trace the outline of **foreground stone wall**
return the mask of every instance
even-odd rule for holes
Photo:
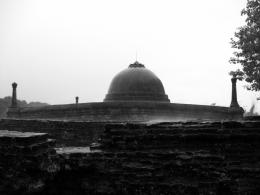
[[[108,127],[102,141],[104,150],[115,151],[114,164],[112,169],[115,177],[115,183],[121,183],[116,180],[116,173],[123,173],[120,189],[124,190],[125,184],[130,191],[132,185],[138,194],[158,194],[162,193],[193,194],[256,194],[260,192],[260,131],[260,122],[246,122],[242,123],[234,122],[217,122],[215,123],[182,123],[154,125],[149,126],[141,125],[112,126]]]
[[[66,146],[85,146],[98,141],[98,139],[104,130],[105,123],[85,122],[58,121],[42,120],[20,120],[4,119],[0,119],[0,129],[5,129],[14,131],[27,132],[35,132],[48,133],[49,138],[56,140],[56,145],[61,147]]]
[[[43,190],[46,182],[52,178],[55,173],[59,170],[58,157],[54,149],[55,141],[50,139],[48,139],[48,135],[43,133],[23,133],[14,131],[0,130],[0,195],[19,194],[32,194],[37,193]]]
[[[31,179],[26,179],[27,184],[23,192],[31,195],[30,189],[34,189],[33,194],[260,194],[260,122],[248,122],[229,122],[199,123],[195,122],[177,123],[164,123],[151,125],[141,124],[115,124],[107,125],[98,145],[90,148],[86,147],[77,148],[73,147],[60,148],[56,149],[55,160],[52,161],[55,168],[51,175],[47,172],[39,177],[45,178],[40,180],[41,187],[36,188],[36,183],[31,183]],[[22,167],[14,167],[13,172],[19,172]],[[30,173],[30,165],[22,168]],[[6,154],[8,150],[4,150],[0,148],[0,152]],[[45,158],[54,159],[47,154]],[[41,170],[36,165],[35,171]]]
[[[37,108],[10,108],[7,114],[9,118],[32,119],[41,119],[64,120],[107,122],[136,122],[159,121],[176,121],[199,120],[240,120],[243,116],[243,108],[234,108],[214,106],[183,104],[169,103],[147,102],[101,102],[99,103],[69,104],[67,105],[56,105]]]

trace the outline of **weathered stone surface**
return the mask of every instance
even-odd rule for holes
[[[6,129],[14,131],[27,132],[33,132],[48,133],[49,137],[56,140],[58,146],[62,147],[63,146],[86,146],[98,141],[98,139],[104,130],[105,123],[85,122],[79,122],[59,121],[37,120],[18,120],[4,119],[0,119],[0,129]]]
[[[167,123],[151,125],[139,124],[131,124],[119,125],[117,124],[107,125],[99,147],[100,150],[91,152],[91,150],[82,148],[71,149],[71,148],[59,152],[63,169],[52,182],[60,186],[66,182],[66,188],[55,188],[57,194],[66,192],[71,194],[76,191],[73,186],[81,186],[77,192],[88,194],[258,194],[260,183],[260,165],[259,161],[260,157],[260,130],[257,123],[234,123],[236,122],[198,123]],[[51,189],[50,185],[47,185],[46,194]]]
[[[28,193],[41,194],[260,194],[260,130],[258,122],[234,122],[207,122],[201,123],[195,122],[151,124],[113,124],[107,125],[99,143],[88,147],[74,147],[56,148],[56,154],[48,153],[39,160],[32,160],[28,167],[24,164],[19,166],[1,165],[2,169],[6,167],[16,173],[25,170],[26,176],[14,175],[15,181],[6,179],[7,172],[2,172],[6,176],[0,181],[8,181],[14,191],[21,186],[33,186],[30,188],[26,187]],[[18,162],[28,160],[24,154]],[[52,160],[55,156],[56,161],[47,161],[50,157]],[[20,185],[16,180],[25,182]],[[45,162],[45,166],[40,166],[41,162]],[[30,146],[24,142],[24,147]],[[2,185],[0,189],[6,189]],[[48,169],[43,167],[53,167]]]
[[[45,181],[51,178],[53,172],[56,172],[59,168],[56,152],[53,148],[55,144],[54,140],[48,139],[47,134],[43,133],[31,133],[29,132],[25,133],[14,131],[0,130],[0,194],[31,194],[42,191],[45,185]]]

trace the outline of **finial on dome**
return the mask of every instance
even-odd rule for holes
[[[145,68],[145,66],[137,61],[133,62],[135,63],[129,65],[129,68]]]

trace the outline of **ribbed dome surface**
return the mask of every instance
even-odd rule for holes
[[[105,102],[114,101],[149,101],[166,102],[170,102],[167,95],[165,93],[163,85],[159,78],[151,71],[145,68],[142,64],[136,62],[132,64],[126,69],[117,74],[113,79],[111,83],[107,94],[104,100]]]

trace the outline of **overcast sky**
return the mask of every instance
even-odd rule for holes
[[[79,96],[79,102],[92,102],[103,101],[112,78],[119,72],[135,61],[137,51],[138,60],[151,70],[160,78],[171,101],[179,103],[206,104],[215,103],[222,106],[229,106],[231,97],[231,85],[229,71],[238,67],[228,63],[233,51],[230,45],[230,40],[237,28],[244,24],[244,19],[240,14],[241,9],[245,7],[246,0],[159,0],[155,1],[150,0],[45,0],[0,0],[0,97],[11,95],[11,83],[15,81],[18,85],[18,98],[28,101],[39,101],[54,104],[63,104],[75,102],[74,97]],[[257,96],[257,93],[250,92],[243,88],[244,83],[239,82],[238,87],[238,99],[241,106],[248,109]]]

